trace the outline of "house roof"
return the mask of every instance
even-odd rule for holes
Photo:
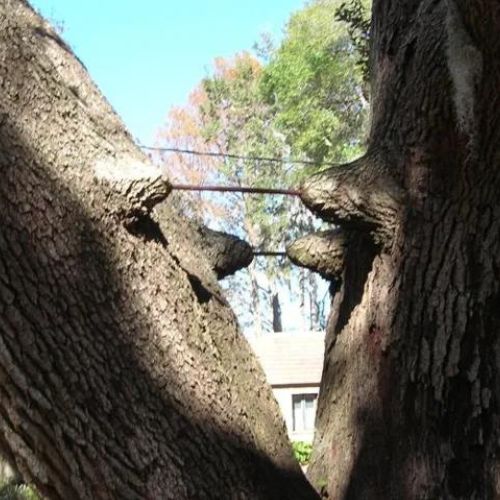
[[[319,332],[309,332],[307,333],[272,333],[260,336],[249,337],[248,339],[262,366],[269,384],[273,386],[278,385],[319,385],[322,373],[325,335]]]

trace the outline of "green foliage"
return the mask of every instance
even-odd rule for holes
[[[0,500],[42,500],[42,498],[38,495],[34,489],[27,485],[23,484],[19,485],[8,483],[0,487]]]
[[[285,39],[265,69],[261,88],[266,101],[273,107],[277,126],[283,131],[294,155],[305,157],[317,161],[344,161],[359,153],[362,148],[368,113],[368,107],[363,91],[363,73],[358,64],[359,58],[358,47],[353,43],[347,24],[339,21],[338,9],[344,6],[343,12],[347,12],[345,5],[337,0],[317,0],[292,16],[288,24]]]
[[[261,64],[251,55],[245,53],[237,55],[233,60],[216,60],[214,74],[203,80],[202,85],[207,100],[201,107],[202,133],[207,144],[216,145],[224,151],[247,157],[281,157],[286,155],[287,147],[283,138],[272,125],[274,117],[272,110],[262,99],[260,92],[260,84],[262,73]],[[288,216],[290,199],[279,199],[261,196],[251,196],[242,199],[245,220],[241,221],[249,234],[245,235],[256,248],[272,248],[281,244],[289,223]],[[287,186],[290,182],[287,173],[282,164],[271,162],[251,160],[237,160],[229,158],[218,164],[218,172],[231,184],[254,185],[265,187]],[[267,263],[267,272],[273,274],[273,260]]]
[[[370,2],[366,0],[351,0],[342,2],[336,12],[336,19],[345,23],[352,43],[358,54],[358,59],[357,64],[360,68],[365,82],[369,82],[369,57],[370,23]]]
[[[305,465],[309,463],[311,457],[312,451],[312,445],[308,443],[301,441],[292,441],[292,447],[294,455],[297,460],[301,465]]]
[[[317,161],[317,167],[249,159],[245,160],[232,158],[204,160],[199,165],[196,158],[184,158],[171,167],[171,175],[181,171],[193,183],[213,182],[266,187],[298,187],[303,179],[319,168],[324,168],[323,162],[342,162],[350,160],[362,152],[368,114],[368,104],[365,96],[362,66],[359,62],[365,55],[363,45],[365,24],[360,2],[369,0],[352,0],[348,3],[337,0],[315,0],[291,17],[282,43],[276,50],[270,37],[264,36],[257,46],[260,61],[246,52],[229,59],[216,58],[212,71],[192,94],[188,107],[174,109],[164,136],[169,145],[189,149],[201,149],[247,157],[296,158]],[[224,213],[225,220],[217,227],[244,237],[256,250],[281,250],[293,239],[318,228],[319,224],[295,199],[280,196],[224,196],[224,201],[209,199],[219,206],[211,211],[201,208],[198,215],[207,222],[213,223],[215,213]],[[303,328],[318,329],[321,323],[317,310],[322,300],[318,293],[318,278],[306,278],[304,271],[292,270],[287,260],[256,259],[250,270],[253,297],[260,293],[262,303],[268,303],[278,287],[294,282],[295,297],[302,305],[303,316],[307,315],[304,308],[309,307],[310,322]],[[251,324],[255,318],[271,315],[256,312],[258,300],[253,300]],[[198,207],[208,199],[197,198]],[[242,289],[238,283],[233,289]]]

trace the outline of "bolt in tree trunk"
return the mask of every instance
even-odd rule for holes
[[[48,499],[239,499],[312,498],[316,496],[294,463],[278,408],[218,286],[213,271],[191,242],[189,225],[174,214],[160,225],[154,206],[168,194],[169,186],[133,143],[120,122],[89,79],[83,67],[56,33],[22,0],[0,0],[0,450],[14,462],[26,480],[34,482]]]
[[[334,298],[327,339],[325,364],[318,413],[315,455],[308,471],[314,483],[326,486],[330,499],[500,499],[500,92],[500,5],[490,0],[374,0],[372,21],[373,119],[368,154],[352,164],[320,173],[305,184],[303,199],[317,213],[341,226],[347,238],[341,278],[343,286]]]

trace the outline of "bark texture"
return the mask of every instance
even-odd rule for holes
[[[219,288],[207,259],[194,244],[194,232],[167,202],[168,220],[160,223],[154,206],[168,194],[169,186],[138,149],[64,41],[22,0],[0,0],[0,315],[0,449],[14,461],[25,479],[34,483],[48,499],[121,499],[308,499],[316,496],[294,462],[278,408]]]
[[[305,184],[304,201],[319,214],[339,224],[350,238],[345,252],[341,291],[335,296],[328,327],[325,363],[319,403],[313,462],[307,471],[314,484],[328,492],[330,500],[349,499],[375,500],[500,499],[500,152],[500,4],[484,0],[422,0],[416,1],[374,0],[372,21],[373,119],[368,154],[354,164],[320,174]]]
[[[248,267],[253,261],[253,248],[245,241],[233,235],[223,232],[213,230],[202,225],[193,220],[183,218],[183,222],[188,227],[191,240],[191,245],[197,248],[202,252],[218,279],[222,279],[236,272],[241,269]],[[169,225],[176,222],[176,213],[174,208],[170,202],[166,202],[165,206],[162,205],[158,210],[158,216],[160,228],[164,228],[168,231]]]
[[[326,279],[333,280],[337,280],[341,277],[344,267],[344,258],[346,243],[345,234],[341,231],[330,230],[328,231],[322,231],[305,236],[296,240],[287,246],[286,252],[291,261],[296,265],[307,268],[318,273]]]

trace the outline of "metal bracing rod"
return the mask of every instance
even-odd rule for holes
[[[285,257],[287,256],[286,252],[282,251],[255,251],[254,250],[253,255],[259,257],[259,256],[266,257]]]
[[[226,186],[222,186],[206,185],[202,186],[182,184],[172,184],[171,186],[172,190],[194,191],[209,192],[236,192],[252,194],[265,194],[276,195],[301,196],[301,192],[299,190],[289,189],[279,189],[256,187]],[[285,257],[288,255],[283,251],[260,251],[254,250],[253,255],[257,257]]]
[[[172,184],[171,187],[174,190],[190,191],[213,192],[234,192],[254,194],[286,195],[289,196],[301,196],[301,192],[299,190],[291,189],[279,189],[256,187],[228,186],[222,186],[206,185],[202,186],[182,184]]]

